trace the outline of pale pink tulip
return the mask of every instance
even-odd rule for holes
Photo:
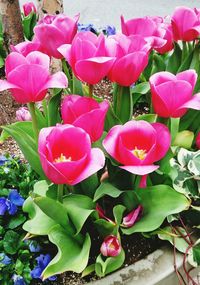
[[[23,7],[24,15],[27,16],[31,13],[33,12],[34,13],[38,12],[37,11],[37,10],[33,2],[28,2],[24,4]]]
[[[49,70],[49,66],[50,60],[48,56],[38,51],[29,53],[25,58],[22,54],[15,52],[10,53],[6,59],[5,63],[5,67],[6,75],[7,80],[0,80],[0,91],[10,89],[13,97],[18,102],[23,104],[26,103],[35,102],[43,100],[49,88],[63,88],[67,87],[67,78],[63,72],[58,72],[53,75],[50,75]]]
[[[180,40],[185,41],[191,41],[198,38],[200,34],[200,20],[199,16],[198,11],[197,9],[192,9],[188,7],[177,7],[174,12],[172,16],[172,27],[174,39],[176,41]]]
[[[75,126],[83,128],[90,136],[92,142],[96,141],[101,137],[103,132],[104,126],[105,117],[109,107],[109,103],[105,101],[101,103],[97,103],[93,98],[78,96],[80,95],[70,95],[65,97],[62,105],[61,110],[62,117],[64,124],[72,124]]]
[[[117,237],[113,235],[108,235],[104,240],[104,241],[101,246],[100,250],[102,255],[112,257],[118,256],[120,254],[121,250],[121,245]]]
[[[197,77],[195,70],[188,70],[177,74],[176,76],[171,73],[167,72],[159,72],[151,76],[149,81],[151,86],[152,100],[153,106],[155,113],[162,117],[169,118],[167,117],[172,117],[176,118],[181,117],[186,113],[188,108],[200,110],[200,93],[192,96],[194,88],[196,83]]]
[[[123,225],[125,227],[132,227],[141,217],[143,212],[143,208],[140,204],[136,209],[134,209],[127,215],[123,218],[122,226]]]
[[[31,115],[27,107],[23,107],[19,108],[16,112],[16,120],[19,121],[30,121],[32,120]]]
[[[105,36],[102,34],[98,36],[91,32],[79,32],[75,37],[71,45],[64,45],[57,49],[63,55],[70,65],[76,77],[80,80],[87,83],[92,84],[96,84],[106,76],[110,70],[112,66],[114,61],[113,57],[106,56],[105,43]]]
[[[26,57],[30,52],[35,51],[42,51],[42,48],[39,42],[29,41],[26,41],[22,42],[14,46],[15,45],[11,45],[10,47],[11,51],[20,53],[21,54]]]
[[[117,125],[111,128],[103,142],[103,145],[108,154],[121,164],[119,167],[134,174],[139,175],[144,175],[152,172],[159,168],[159,166],[153,163],[163,158],[167,152],[170,146],[170,134],[168,128],[164,125],[160,123],[150,123],[140,120],[142,121],[130,121],[123,125]],[[162,140],[160,139],[162,136]]]
[[[91,148],[91,143],[89,135],[82,129],[78,127],[71,125],[67,124],[65,125],[58,125],[54,127],[45,128],[40,131],[39,138],[39,147],[38,149],[41,162],[44,171],[46,175],[53,183],[58,184],[65,184],[74,185],[82,181],[90,176],[95,173],[103,167],[105,163],[105,158],[103,152],[98,148]]]
[[[34,37],[34,41],[38,42],[41,44],[42,50],[50,56],[52,56],[59,59],[63,57],[59,51],[57,50],[61,45],[66,44],[70,44],[72,41],[74,37],[77,32],[77,24],[79,17],[79,15],[77,16],[73,19],[61,14],[59,15],[46,15],[38,24],[34,29],[35,36]]]

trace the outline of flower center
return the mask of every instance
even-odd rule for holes
[[[62,162],[68,162],[72,161],[72,158],[70,157],[66,157],[65,154],[64,156],[62,152],[60,156],[60,157],[57,158],[53,161],[57,163]]]
[[[140,149],[139,150],[136,146],[132,151],[133,155],[140,159],[140,160],[144,160],[147,154],[146,155],[146,150]]]

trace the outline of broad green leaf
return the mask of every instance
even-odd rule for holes
[[[96,274],[100,277],[104,277],[105,275],[110,273],[116,270],[121,267],[124,262],[125,258],[125,254],[123,249],[122,249],[119,255],[115,257],[107,257],[105,261],[103,259],[101,254],[97,257],[95,265],[95,270]]]
[[[190,202],[185,196],[179,193],[169,186],[167,185],[158,185],[156,186],[148,187],[144,189],[142,188],[134,191],[138,198],[140,203],[143,207],[144,210],[142,218],[132,227],[127,229],[121,229],[124,233],[129,235],[136,232],[147,232],[152,231],[158,228],[162,224],[164,220],[167,216],[181,212],[189,208]]]
[[[82,85],[82,82],[79,80],[74,76],[73,77],[73,94],[77,94],[81,96],[84,96]]]
[[[194,261],[198,264],[196,265],[200,265],[200,244],[198,244],[194,246],[192,250],[193,250],[193,257]]]
[[[48,122],[49,126],[55,126],[56,124],[61,122],[60,112],[59,111],[61,100],[62,89],[61,91],[56,94],[57,95],[52,96],[48,104]]]
[[[104,219],[99,219],[94,222],[94,223],[97,229],[101,235],[106,236],[112,234],[114,234],[112,233],[116,230],[116,226],[115,224],[108,221]]]
[[[119,118],[122,123],[126,123],[128,121],[132,118],[133,110],[133,104],[132,95],[130,91],[130,87],[126,87],[118,85],[116,91],[116,92],[114,95],[114,109],[115,115]]]
[[[144,82],[140,83],[131,88],[131,92],[132,94],[136,94],[138,93],[142,95],[146,94],[150,91],[150,87],[149,82]]]
[[[47,119],[38,108],[35,108],[35,112],[37,120],[39,130],[40,129],[47,127],[48,127],[48,123]]]
[[[157,115],[155,114],[142,114],[144,115],[140,115],[134,118],[134,120],[138,120],[136,121],[140,120],[144,120],[150,123],[152,123],[156,122],[157,118]]]
[[[5,235],[3,241],[3,246],[5,253],[13,255],[14,254],[16,254],[20,245],[20,236],[17,232],[10,230],[8,230]]]
[[[163,55],[161,55],[154,53],[153,56],[153,65],[151,73],[151,75],[157,72],[164,71],[165,71],[166,67],[166,64],[162,56]]]
[[[19,214],[19,215],[12,217],[8,224],[8,228],[10,229],[14,229],[16,228],[25,222],[26,218],[23,214]]]
[[[78,234],[81,230],[84,224],[88,218],[95,210],[95,205],[92,200],[92,199],[86,196],[77,194],[73,194],[66,196],[63,200],[63,204],[67,211],[68,215],[70,219],[74,225],[76,229],[76,234]]]
[[[94,196],[94,200],[93,201],[95,202],[104,196],[107,195],[111,197],[116,198],[120,196],[122,192],[123,191],[121,191],[108,182],[102,182],[100,186],[97,189]]]
[[[107,112],[105,120],[104,129],[105,131],[109,131],[113,126],[118,125],[123,123],[120,120],[115,114],[111,105],[110,106]]]
[[[95,264],[90,264],[92,265],[87,266],[83,271],[81,276],[82,278],[89,275],[90,274],[95,271]]]
[[[116,205],[113,210],[113,214],[115,219],[116,224],[119,225],[120,225],[120,224],[122,220],[123,214],[126,209],[123,205]]]
[[[168,65],[167,63],[166,71],[172,72],[172,73],[176,74],[181,64],[182,52],[181,48],[180,47],[178,44],[179,43],[174,43],[174,50],[172,54],[169,58]]]
[[[200,179],[200,151],[197,151],[192,160],[189,161],[188,165],[188,169],[190,172],[191,173],[197,176],[199,176]]]
[[[194,51],[190,52],[192,53],[189,53],[183,61],[178,69],[177,73],[184,71],[189,69],[192,62]]]
[[[49,277],[53,275],[62,273],[66,271],[73,271],[77,273],[81,273],[86,267],[88,263],[89,255],[91,244],[90,238],[88,234],[86,234],[85,240],[83,244],[78,244],[76,240],[67,234],[65,230],[58,225],[55,225],[49,233],[49,239],[52,243],[56,245],[58,249],[58,253],[57,254],[44,270],[42,274],[43,279],[47,279]]]
[[[92,198],[94,197],[95,190],[96,190],[99,185],[99,180],[97,175],[96,173],[94,174],[81,182],[80,185],[83,193]]]

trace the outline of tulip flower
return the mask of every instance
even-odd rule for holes
[[[199,16],[198,11],[197,9],[192,9],[188,7],[177,7],[173,13],[171,22],[172,24],[172,29],[175,42],[176,41],[180,40],[185,41],[191,41],[199,37],[200,33],[200,20]]]
[[[61,45],[66,44],[70,44],[72,41],[74,37],[77,32],[77,24],[79,17],[79,15],[72,19],[64,15],[59,14],[61,15],[46,15],[43,19],[39,21],[38,25],[34,28],[35,38],[34,36],[34,41],[39,42],[41,45],[43,52],[47,53],[50,56],[60,59],[63,57],[57,50]]]
[[[163,39],[167,41],[166,42],[163,46],[159,47],[155,48],[157,47],[154,48],[158,53],[163,54],[172,50],[174,46],[173,43],[173,37],[172,28],[170,24],[164,23],[163,22],[160,24],[158,24],[160,27],[161,28],[165,31],[163,35]]]
[[[0,80],[0,91],[10,89],[12,95],[16,101],[23,104],[27,103],[40,101],[43,100],[49,88],[63,88],[67,87],[67,78],[63,72],[58,72],[51,76],[49,72],[49,67],[50,61],[49,57],[41,52],[36,51],[28,54],[26,57],[21,54],[14,52],[10,53],[6,59],[5,64],[5,68],[7,80]]]
[[[11,51],[20,53],[21,54],[26,57],[30,52],[35,51],[42,51],[42,49],[40,43],[35,41],[25,41],[23,42],[22,42],[14,46],[15,45],[11,45],[11,47],[10,45]]]
[[[140,204],[136,209],[134,209],[127,215],[123,218],[122,226],[123,225],[125,227],[131,227],[141,218],[143,210],[143,208]]]
[[[113,235],[108,235],[104,240],[104,241],[101,246],[100,250],[102,255],[112,257],[118,256],[120,254],[121,250],[121,245],[117,237]]]
[[[37,10],[33,2],[28,2],[24,4],[23,7],[24,15],[27,16],[31,13],[33,12],[34,13],[38,12],[37,11]]]
[[[152,164],[164,157],[168,150],[170,146],[170,134],[168,128],[164,125],[160,123],[153,123],[151,124],[145,121],[141,120],[142,121],[130,121],[123,125],[117,125],[111,128],[103,142],[103,145],[108,154],[121,164],[119,167],[134,174],[139,175],[144,175],[152,172],[159,168],[159,166]]]
[[[61,110],[63,120],[64,124],[73,124],[73,125],[84,129],[90,136],[92,142],[97,141],[101,137],[103,132],[104,126],[105,117],[109,107],[109,103],[105,101],[101,103],[97,103],[94,99],[86,97],[75,95],[69,95],[71,96],[66,96],[63,102]]]
[[[54,127],[45,128],[40,131],[39,138],[39,147],[38,149],[41,162],[44,171],[46,175],[53,183],[58,184],[65,184],[74,185],[80,182],[95,173],[103,167],[105,163],[105,158],[103,153],[100,149],[96,148],[91,148],[91,141],[89,135],[82,129],[78,127],[71,125],[67,124],[65,125],[58,125]]]
[[[160,48],[166,44],[166,39],[164,39],[165,31],[158,23],[160,23],[160,17],[158,17],[150,18],[152,17],[135,18],[125,21],[123,16],[121,16],[121,25],[122,33],[128,36],[133,35],[138,35],[142,36],[145,40],[149,42],[152,48]]]
[[[57,49],[63,55],[70,65],[76,77],[80,80],[89,84],[96,84],[106,76],[110,70],[114,62],[114,57],[106,56],[105,45],[105,38],[103,34],[101,34],[98,36],[91,32],[79,32],[75,37],[71,45],[64,45]]]
[[[182,117],[186,113],[188,108],[200,110],[200,94],[192,95],[197,78],[197,74],[196,74],[195,70],[188,70],[175,75],[168,72],[159,72],[151,76],[149,81],[151,86],[152,100],[153,106],[155,113],[162,117],[168,118],[171,117],[175,118]]]
[[[16,112],[16,117],[17,121],[30,121],[32,120],[31,115],[27,107],[23,107],[19,108]]]
[[[198,132],[196,139],[196,145],[199,150],[200,148],[200,132]]]
[[[109,79],[113,82],[115,82],[123,86],[129,86],[136,82],[142,72],[148,64],[148,54],[150,47],[148,43],[140,36],[132,36],[128,37],[122,34],[116,34],[118,35],[111,36],[106,39],[106,49],[107,55],[111,57],[115,57],[115,61],[113,65],[108,74]]]

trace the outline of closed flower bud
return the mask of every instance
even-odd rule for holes
[[[131,227],[141,218],[143,210],[143,208],[140,204],[136,209],[134,209],[127,215],[123,218],[123,223],[122,225],[126,227]]]
[[[104,240],[104,241],[101,246],[100,250],[102,255],[112,257],[118,256],[120,254],[121,250],[121,245],[117,237],[113,235],[108,235]]]

